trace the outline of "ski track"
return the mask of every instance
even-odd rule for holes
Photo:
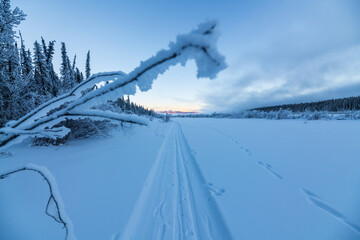
[[[312,192],[306,189],[303,188],[301,189],[307,199],[310,203],[326,212],[336,219],[349,227],[357,233],[360,234],[360,226],[354,223],[349,220],[341,213],[334,209]]]
[[[206,182],[186,140],[180,126],[177,122],[172,122],[170,128],[153,166],[147,178],[146,182],[125,229],[122,233],[118,235],[117,239],[174,239],[232,239],[231,235],[226,225],[219,209],[212,194],[219,195],[224,193],[224,189],[219,189]]]

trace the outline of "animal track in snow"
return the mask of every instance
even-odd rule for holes
[[[273,170],[271,165],[266,163],[260,162],[262,161],[257,161],[257,163],[263,167],[265,169],[272,175],[277,178],[281,180],[284,178]]]
[[[213,130],[217,132],[225,137],[229,139],[234,143],[240,146],[241,151],[242,151],[247,154],[247,155],[252,156],[252,154],[250,150],[242,146],[241,146],[240,142],[236,139],[235,139],[228,135],[223,133],[223,132],[218,129],[214,128],[210,128]]]
[[[208,187],[211,193],[216,196],[221,196],[225,193],[225,189],[221,188],[219,188],[213,185],[213,183],[208,183]]]
[[[317,195],[310,191],[304,188],[301,188],[302,192],[305,194],[307,199],[310,203],[326,212],[341,222],[349,227],[355,231],[359,234],[360,234],[360,226],[356,224],[355,224],[349,220],[341,213],[336,210],[330,206],[325,202],[318,197]]]

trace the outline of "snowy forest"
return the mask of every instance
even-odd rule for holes
[[[17,7],[11,10],[10,0],[1,0],[0,13],[1,18],[0,25],[0,121],[0,127],[4,127],[5,123],[11,120],[16,120],[47,101],[69,92],[75,86],[91,76],[90,57],[90,52],[89,50],[86,57],[85,74],[79,70],[76,61],[76,54],[71,60],[67,53],[67,48],[65,43],[61,41],[61,66],[58,74],[53,65],[53,59],[55,54],[56,40],[47,41],[41,37],[41,41],[35,41],[31,50],[26,46],[22,34],[15,29],[26,19],[26,14]],[[100,109],[114,110],[117,107],[116,111],[155,116],[155,112],[131,102],[128,98],[121,97],[113,102],[109,102],[107,106],[96,107]],[[94,84],[93,89],[99,86]]]
[[[285,110],[289,110],[293,112],[304,112],[308,111],[312,112],[317,111],[326,111],[330,112],[349,111],[353,111],[360,110],[360,96],[356,97],[350,97],[338,99],[334,99],[314,102],[305,103],[291,104],[287,104],[274,106],[255,108],[250,110],[265,111],[263,112],[278,111],[281,109]]]
[[[16,28],[21,22],[25,20],[26,15],[19,8],[11,9],[10,0],[1,1],[0,13],[1,17],[0,27],[1,31],[0,54],[0,117],[0,126],[10,120],[16,120],[46,101],[69,91],[75,84],[79,83],[90,76],[90,50],[88,53],[86,63],[86,75],[83,74],[76,65],[76,54],[71,62],[67,53],[66,44],[61,41],[61,64],[60,75],[58,75],[53,66],[53,59],[55,52],[55,39],[47,43],[42,37],[40,43],[37,40],[33,45],[32,50],[26,47],[20,32],[16,33]]]

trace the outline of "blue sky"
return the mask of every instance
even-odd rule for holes
[[[92,63],[92,73],[119,70],[129,72],[138,65],[141,60],[145,60],[164,47],[180,33],[187,33],[203,20],[216,18],[220,21],[221,35],[218,43],[219,51],[225,55],[229,67],[214,80],[196,78],[195,64],[191,61],[184,67],[176,66],[156,80],[152,90],[138,94],[133,98],[136,102],[158,110],[181,110],[186,111],[199,110],[204,112],[221,111],[236,111],[259,106],[360,95],[360,0],[310,0],[296,1],[291,0],[215,1],[211,0],[193,1],[164,0],[160,1],[74,0],[51,1],[45,0],[12,0],[12,7],[17,6],[27,14],[27,19],[19,26],[28,47],[32,47],[33,42],[42,36],[47,40],[57,40],[57,54],[55,58],[55,67],[59,69],[59,54],[60,42],[66,42],[70,57],[77,53],[78,64],[83,70],[86,52],[91,49]]]

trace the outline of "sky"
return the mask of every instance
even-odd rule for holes
[[[227,1],[209,0],[170,0],[133,0],[129,1],[107,0],[98,1],[92,0],[12,0],[12,7],[17,6],[27,14],[27,19],[16,29],[21,31],[27,47],[33,49],[33,41],[42,39],[58,41],[54,64],[57,71],[60,67],[60,42],[66,42],[70,58],[77,54],[77,65],[84,71],[86,53],[90,49],[92,73],[121,70],[128,73],[139,65],[140,61],[145,60],[161,49],[167,48],[169,42],[175,40],[177,34],[189,32],[202,22],[209,19],[219,19],[221,35],[218,42],[219,51],[226,57],[228,68],[221,72],[215,80],[197,79],[195,63],[191,61],[184,67],[175,66],[155,80],[153,88],[147,92],[139,92],[130,98],[135,102],[157,110],[215,112],[236,112],[252,108],[277,104],[313,101],[360,95],[360,0],[246,0]]]

